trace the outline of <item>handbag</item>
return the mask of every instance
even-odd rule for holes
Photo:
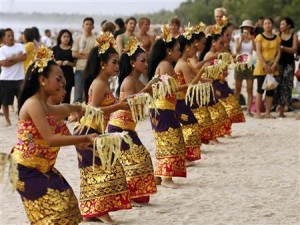
[[[263,89],[267,91],[269,90],[273,90],[276,89],[277,85],[278,87],[278,83],[272,74],[267,74],[263,83],[262,88]]]

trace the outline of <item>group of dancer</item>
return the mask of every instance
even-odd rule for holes
[[[206,36],[204,32],[205,26],[201,23],[194,26],[187,26],[184,32],[177,37],[172,37],[169,26],[162,25],[162,34],[154,43],[148,55],[136,37],[129,37],[120,56],[113,35],[109,33],[103,33],[96,40],[96,45],[90,51],[84,71],[84,80],[83,87],[86,104],[102,111],[104,120],[100,122],[96,118],[89,115],[83,116],[84,105],[58,104],[63,98],[66,83],[61,68],[53,60],[51,50],[43,46],[38,49],[34,59],[28,67],[19,98],[19,118],[18,141],[11,154],[17,164],[18,176],[16,187],[21,196],[30,224],[76,224],[82,221],[97,221],[115,225],[109,212],[149,203],[151,195],[157,193],[157,185],[169,188],[180,188],[171,178],[188,176],[186,166],[192,166],[194,162],[201,159],[201,143],[217,142],[217,138],[230,135],[232,123],[246,121],[241,108],[226,80],[228,66],[233,62],[227,47],[228,41],[221,35],[227,32],[228,27],[224,21],[223,26],[213,28]],[[146,93],[154,98],[149,107],[149,113],[156,146],[155,154],[156,158],[154,169],[148,149],[142,144],[136,131],[136,125],[141,116],[141,111],[136,117],[128,100],[138,98]],[[79,203],[71,187],[54,166],[60,146],[76,145],[80,175],[80,190]],[[133,144],[122,142],[119,154],[114,154],[110,161],[117,161],[108,168],[103,167],[100,155],[91,149],[95,139],[101,134],[118,132],[127,132]],[[79,119],[71,136],[63,122],[70,114]],[[111,91],[109,79],[118,75],[117,97]],[[149,81],[146,85],[141,82],[140,76],[147,74]],[[200,62],[198,56],[201,51]]]

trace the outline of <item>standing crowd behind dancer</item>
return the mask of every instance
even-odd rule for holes
[[[214,10],[216,23],[207,27],[202,23],[186,26],[182,33],[180,20],[176,17],[161,26],[162,34],[155,39],[148,34],[150,22],[149,18],[143,17],[138,20],[140,30],[136,35],[135,30],[137,21],[133,16],[127,19],[124,27],[121,19],[115,20],[119,28],[115,31],[110,21],[104,21],[102,27],[105,31],[97,37],[93,36],[94,20],[90,17],[83,19],[83,34],[78,36],[74,42],[70,31],[66,29],[60,31],[53,51],[40,43],[40,36],[36,28],[25,29],[24,34],[25,47],[14,41],[14,32],[9,28],[4,30],[4,44],[0,49],[0,64],[2,68],[0,79],[1,101],[7,126],[11,125],[7,106],[13,104],[13,97],[18,95],[18,140],[11,153],[17,163],[18,179],[16,187],[20,195],[31,224],[78,224],[81,220],[116,224],[109,212],[125,209],[150,202],[150,196],[157,192],[157,185],[172,189],[181,188],[180,183],[174,183],[173,177],[188,177],[187,166],[193,166],[193,162],[201,159],[201,144],[218,143],[217,138],[231,135],[233,123],[245,122],[245,117],[237,97],[240,93],[243,79],[247,79],[247,116],[253,116],[250,110],[253,83],[252,70],[258,84],[256,99],[256,118],[275,118],[271,113],[271,106],[277,103],[280,116],[284,117],[284,106],[289,105],[291,100],[292,77],[295,69],[292,58],[298,46],[296,35],[290,31],[294,26],[293,21],[287,17],[282,19],[280,25],[281,31],[279,35],[273,34],[273,21],[270,17],[262,20],[263,31],[254,38],[254,28],[250,20],[245,20],[240,27],[242,31],[242,36],[236,47],[236,53],[245,57],[237,57],[230,43],[232,35],[232,24],[228,23],[227,12],[223,7]],[[80,178],[80,193],[78,201],[69,184],[55,168],[55,162],[60,146],[76,145]],[[103,160],[102,153],[92,151],[91,148],[96,136],[127,131],[133,144],[122,142],[120,146],[120,152],[115,152],[107,162]],[[144,106],[138,98],[153,96],[149,107],[150,121],[155,141],[155,161],[153,166],[150,154],[139,138],[136,125],[143,115],[141,111]],[[266,115],[261,115],[260,107],[264,92],[263,83],[267,74],[276,75],[279,83],[278,90],[266,90]],[[91,109],[101,111],[103,122],[91,114],[82,116],[84,104],[59,104],[63,102],[71,103],[70,95],[73,84],[75,85],[75,102],[85,101],[86,110]],[[235,67],[236,88],[235,93],[227,83],[228,69],[234,61]],[[70,115],[77,120],[72,136],[63,121]],[[113,93],[109,80],[118,76],[117,97]],[[258,58],[257,63],[253,71],[251,55],[256,50]]]

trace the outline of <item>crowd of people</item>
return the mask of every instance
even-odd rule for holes
[[[6,126],[10,126],[9,105],[13,105],[15,96],[18,98],[18,141],[12,150],[11,155],[17,161],[18,179],[16,187],[22,199],[30,224],[75,224],[92,221],[115,224],[109,212],[149,203],[151,195],[157,193],[157,185],[172,189],[180,188],[179,184],[175,183],[172,177],[187,177],[187,167],[201,159],[202,144],[218,143],[218,138],[230,136],[232,124],[245,122],[245,117],[239,101],[243,80],[247,81],[247,107],[246,116],[254,116],[258,119],[273,119],[272,107],[279,111],[279,117],[285,117],[285,110],[292,105],[292,92],[298,41],[297,35],[290,30],[294,27],[293,21],[287,16],[280,21],[280,34],[273,34],[274,23],[271,18],[262,18],[261,27],[253,25],[252,20],[244,20],[240,26],[241,37],[232,44],[234,25],[229,22],[227,12],[224,8],[216,8],[214,12],[216,24],[207,26],[202,23],[185,26],[183,30],[179,17],[171,18],[169,24],[161,25],[161,34],[156,37],[149,34],[150,19],[145,17],[138,18],[130,17],[124,22],[120,17],[113,22],[102,21],[102,33],[97,37],[93,34],[94,19],[90,17],[84,18],[82,26],[83,32],[73,40],[72,33],[66,28],[59,32],[55,47],[51,40],[50,30],[45,30],[45,36],[41,39],[37,27],[25,28],[23,35],[24,44],[15,42],[13,29],[7,28],[2,31],[3,41],[0,50],[0,104],[3,108]],[[128,100],[136,98],[146,93],[154,98],[149,107],[149,114],[156,147],[155,154],[156,158],[154,166],[147,148],[140,140],[135,128],[138,121]],[[80,175],[80,190],[79,203],[70,186],[60,173],[54,167],[59,148],[68,145],[76,145]],[[104,167],[99,155],[90,150],[95,138],[104,133],[117,133],[127,131],[133,145],[122,142],[120,154],[115,154],[111,160],[116,162],[108,169]],[[83,109],[81,104],[70,104],[72,99],[102,110],[104,119],[101,123],[94,118],[87,119],[82,113]],[[275,76],[278,83],[276,88],[265,90],[264,83],[267,75]],[[78,120],[72,135],[62,121],[70,116]],[[235,86],[233,91],[227,82],[228,71],[232,64],[236,65],[234,71]],[[257,81],[255,116],[252,110],[254,77]],[[257,55],[256,63],[252,58],[254,50]],[[265,115],[262,105],[265,93]],[[74,97],[70,96],[74,86]],[[136,24],[140,28],[136,34]]]

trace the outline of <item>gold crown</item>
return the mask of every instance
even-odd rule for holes
[[[196,34],[199,34],[200,32],[204,32],[206,27],[206,26],[207,25],[202,22],[201,22],[197,25],[193,26],[194,30],[193,28],[193,32]]]
[[[194,29],[191,25],[190,27],[190,22],[187,27],[185,29],[183,35],[187,40],[189,40],[193,37],[192,36]]]
[[[223,27],[227,25],[228,21],[228,18],[225,16],[223,16],[222,19],[222,21],[220,25],[214,25],[212,29],[209,34],[205,35],[207,36],[212,35],[221,34],[222,30]]]
[[[127,43],[126,44],[123,51],[129,56],[132,56],[138,48],[139,46],[141,49],[141,43],[139,43],[138,39],[134,36],[130,36]]]
[[[172,35],[169,28],[169,25],[165,24],[162,24],[161,29],[162,33],[161,36],[163,40],[167,43],[172,41]]]
[[[115,48],[116,50],[116,45],[114,37],[111,33],[107,32],[103,32],[96,40],[96,44],[98,45],[98,53],[101,54],[105,53],[109,48]]]
[[[32,60],[30,64],[34,64],[32,71],[38,68],[38,73],[44,72],[43,71],[43,70],[47,65],[49,61],[53,59],[53,51],[47,47],[43,45],[41,45],[38,49],[35,55],[33,61]]]

